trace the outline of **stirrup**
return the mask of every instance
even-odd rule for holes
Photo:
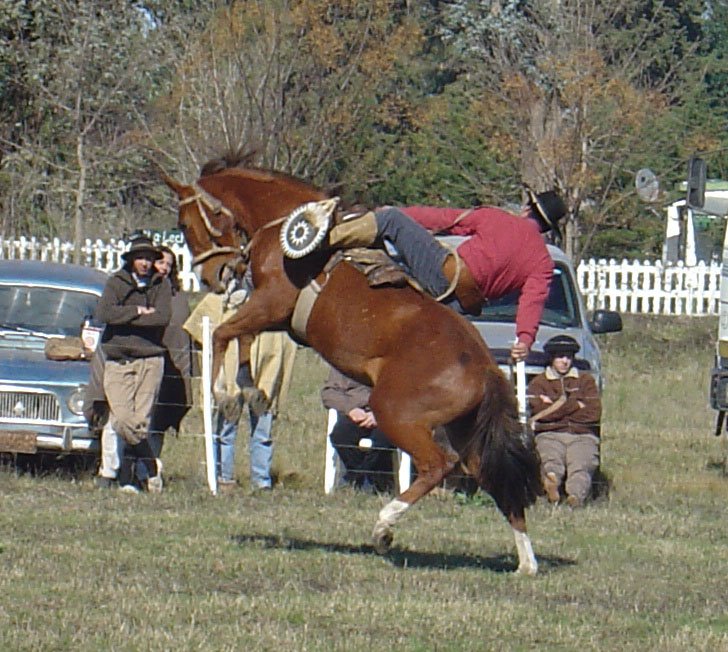
[[[314,202],[309,202],[295,209],[285,220],[281,227],[280,234],[280,243],[284,254],[287,258],[296,259],[304,257],[316,249],[323,241],[329,229],[332,215],[339,200],[338,196],[330,199]]]

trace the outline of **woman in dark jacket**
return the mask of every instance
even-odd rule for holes
[[[186,295],[182,292],[178,272],[177,260],[173,250],[164,245],[159,247],[161,257],[153,263],[157,273],[161,276],[169,279],[172,293],[171,300],[171,318],[164,332],[163,341],[165,348],[164,376],[161,385],[159,394],[152,418],[152,429],[151,444],[156,453],[156,457],[160,457],[165,432],[171,427],[178,432],[183,418],[191,407],[192,346],[190,337],[182,327],[190,315],[190,307]]]

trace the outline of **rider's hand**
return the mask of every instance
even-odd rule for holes
[[[349,418],[357,425],[364,428],[374,428],[376,425],[376,421],[372,412],[362,408],[355,408],[350,410],[348,414]]]
[[[515,362],[525,360],[531,348],[526,344],[517,340],[512,346],[510,351],[511,357]]]

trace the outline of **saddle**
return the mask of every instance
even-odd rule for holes
[[[412,278],[381,249],[360,247],[344,250],[338,250],[329,262],[335,264],[342,260],[346,261],[364,274],[370,287],[404,287],[408,285],[420,291],[422,290],[418,283]]]

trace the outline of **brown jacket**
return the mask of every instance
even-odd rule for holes
[[[531,411],[533,428],[536,433],[549,431],[599,435],[599,430],[601,415],[601,402],[595,381],[589,373],[581,373],[573,366],[563,378],[549,366],[545,371],[534,378],[528,386],[527,393]],[[542,401],[541,394],[551,399],[552,403]]]

